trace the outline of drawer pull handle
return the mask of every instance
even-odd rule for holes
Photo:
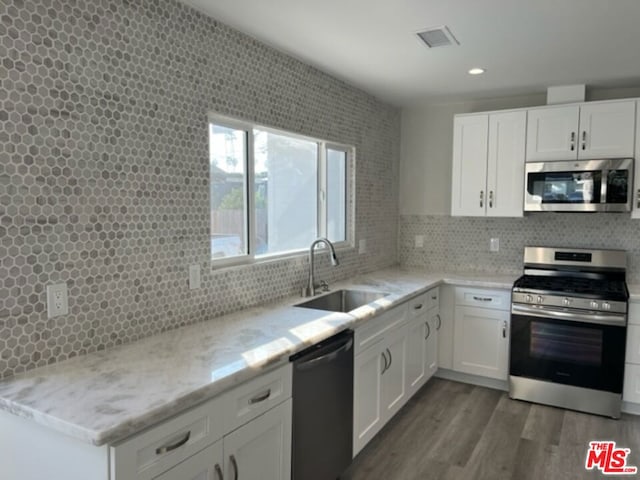
[[[234,455],[230,455],[230,459],[234,472],[234,480],[238,480],[238,467],[236,459]]]
[[[437,295],[433,295],[431,298],[434,300],[437,300]]]
[[[429,337],[431,332],[430,330],[430,327],[428,323],[429,322],[425,322],[425,324],[427,331],[425,338],[426,341]]]
[[[473,296],[473,299],[477,301],[488,302],[492,301],[492,298],[490,297],[483,297]]]
[[[419,310],[423,308],[423,304],[422,303],[414,306],[414,310]]]
[[[503,322],[502,337],[505,338],[506,338],[507,328],[507,322],[505,321]]]
[[[249,400],[249,404],[252,405],[266,400],[270,397],[271,393],[271,389],[269,387],[269,389],[262,393],[254,397]]]
[[[156,454],[161,455],[167,453],[176,449],[186,444],[190,440],[191,431],[188,431],[185,436],[175,443],[160,447],[156,448]]]
[[[219,464],[216,464],[214,468],[215,468],[216,475],[218,480],[224,480],[223,478],[223,474],[221,468]]]
[[[436,316],[438,321],[436,329],[437,330],[439,331],[440,330],[442,321],[441,320],[440,314],[437,314]]]

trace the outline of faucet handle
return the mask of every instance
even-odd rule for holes
[[[328,283],[324,280],[321,280],[320,283],[320,288],[322,288],[322,291],[327,292],[330,290],[329,287]]]

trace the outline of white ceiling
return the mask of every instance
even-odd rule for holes
[[[473,99],[544,92],[547,86],[581,83],[600,88],[640,86],[640,0],[263,0],[181,0],[186,3],[233,27],[391,103],[402,106],[414,103]],[[445,24],[460,42],[459,46],[427,49],[414,34],[425,28]],[[468,68],[481,66],[488,71],[480,76],[467,75]]]

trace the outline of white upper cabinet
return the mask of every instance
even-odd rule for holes
[[[560,160],[569,160],[577,158],[579,106],[562,106],[537,109],[528,111],[527,142],[527,150],[526,157],[527,161]]]
[[[575,105],[539,108],[528,111],[527,143],[526,161],[563,160],[626,157],[631,157],[634,153],[635,131],[635,101],[613,101]]]
[[[526,137],[526,112],[522,111],[491,114],[489,118],[489,144],[488,149],[487,184],[488,195],[487,202],[487,216],[506,217],[518,217],[523,215],[523,199],[525,162],[524,161]]]
[[[526,111],[521,111],[481,115],[457,116],[454,121],[454,136],[452,178],[452,216],[491,216],[512,217],[523,216],[524,164],[526,127]]]
[[[457,116],[454,121],[454,133],[452,179],[452,216],[486,216],[486,183],[489,115],[473,115],[471,116]]]

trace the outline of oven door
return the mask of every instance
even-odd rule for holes
[[[616,212],[631,211],[632,177],[633,159],[603,159],[601,160],[538,162],[526,163],[524,211],[612,211]]]
[[[513,304],[511,320],[510,375],[617,393],[622,393],[624,372],[626,337],[626,316],[618,314],[604,314],[589,311],[578,313],[564,309]]]

